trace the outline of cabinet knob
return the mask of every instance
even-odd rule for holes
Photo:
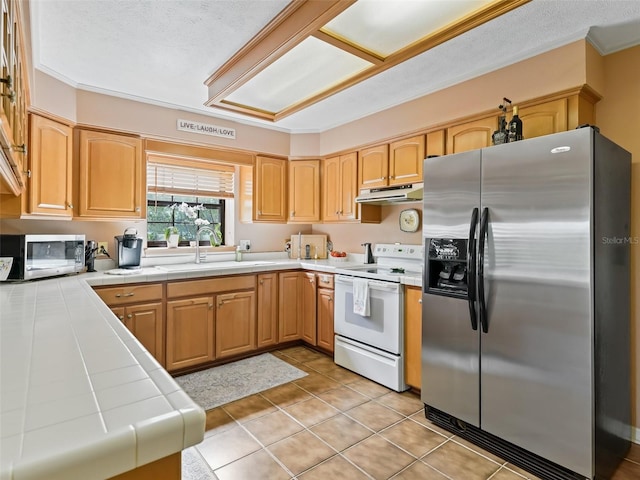
[[[264,284],[264,280],[262,278],[259,282],[260,285],[263,285]]]
[[[211,309],[213,308],[213,304],[209,304],[208,306],[210,310]]]
[[[142,209],[138,206],[136,206],[135,209],[136,212],[140,212],[141,210]]]
[[[336,211],[335,214],[338,215],[341,213],[338,211]]]
[[[394,179],[394,176],[389,176],[389,179]]]
[[[122,321],[124,321],[124,315],[119,315],[119,319]]]
[[[291,211],[290,216],[293,217],[295,216],[295,211]]]
[[[419,298],[418,303],[421,304],[423,303],[421,298],[420,300]]]
[[[333,300],[332,298],[329,298],[328,301],[329,302],[331,303]]]
[[[260,210],[259,209],[257,213],[259,214],[257,215],[262,215],[262,211]]]
[[[132,314],[128,314],[127,317],[127,318],[131,319],[132,318]]]
[[[74,209],[73,204],[69,203],[68,206],[68,208],[73,209],[73,207]]]

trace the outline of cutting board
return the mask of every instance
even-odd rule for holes
[[[304,234],[299,237],[301,237],[301,243],[300,258],[304,259],[306,255],[305,245],[310,245],[310,259],[315,259],[317,254],[317,259],[327,259],[327,235],[312,235]],[[296,259],[298,258],[298,249],[299,235],[291,235],[291,258]]]

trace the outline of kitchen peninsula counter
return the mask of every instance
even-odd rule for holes
[[[206,412],[190,399],[173,379],[127,329],[95,293],[92,286],[162,281],[296,269],[300,268],[330,273],[359,262],[333,263],[327,260],[302,260],[276,259],[275,261],[211,262],[197,266],[193,264],[149,266],[132,275],[113,275],[97,272],[22,283],[2,283],[0,289],[0,480],[60,479],[81,478],[85,480],[108,478],[169,457],[203,440]]]

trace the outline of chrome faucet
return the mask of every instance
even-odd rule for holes
[[[215,239],[217,235],[211,227],[206,226],[202,226],[197,229],[195,239],[195,263],[198,264],[200,263],[200,245],[199,247],[200,240],[200,236],[203,231],[209,231],[211,236]]]

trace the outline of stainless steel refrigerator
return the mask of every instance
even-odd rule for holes
[[[629,266],[630,248],[639,248],[638,239],[629,237],[631,175],[630,154],[589,127],[571,131],[425,160],[423,226],[425,261],[423,288],[422,379],[421,395],[428,418],[546,479],[607,478],[630,447],[630,353]]]

